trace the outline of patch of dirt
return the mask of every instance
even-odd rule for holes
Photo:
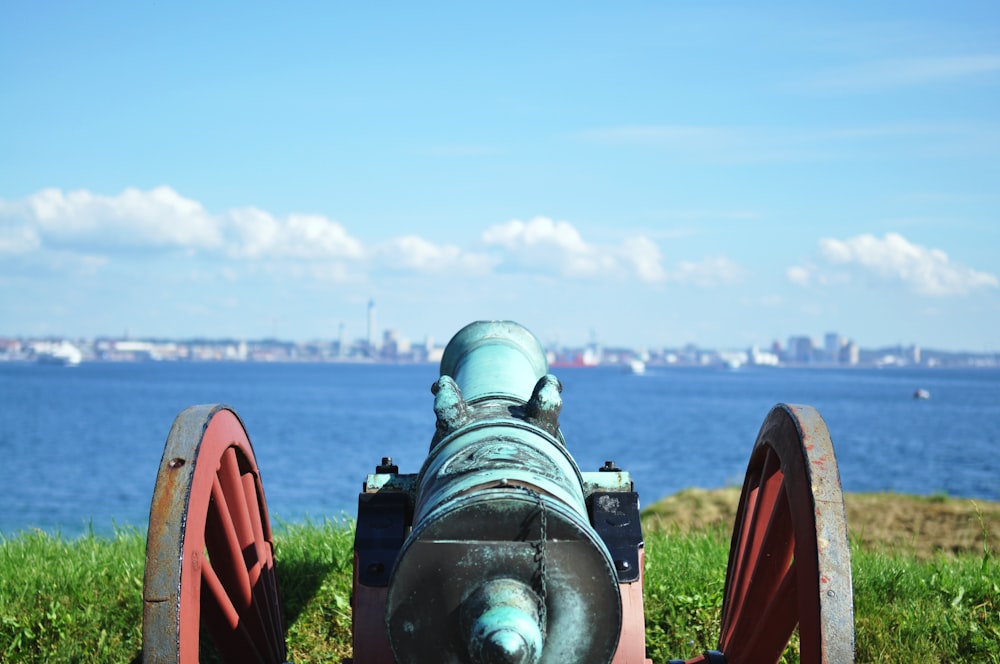
[[[934,496],[926,497],[886,493],[861,493],[844,495],[850,541],[863,547],[909,553],[924,558],[939,554],[982,554],[986,544],[993,551],[1000,536],[1000,503],[985,501]],[[740,491],[737,487],[710,490],[687,489],[664,499],[642,510],[645,529],[685,532],[696,530],[715,529],[728,538],[734,523]]]

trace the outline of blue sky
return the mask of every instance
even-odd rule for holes
[[[298,340],[364,336],[367,301],[376,301],[377,323],[411,338],[443,341],[471,319],[510,318],[526,324],[544,341],[660,347],[689,343],[733,349],[835,330],[867,347],[901,343],[941,349],[1000,350],[1000,7],[994,2],[845,2],[811,9],[797,4],[614,3],[395,4],[301,3],[39,3],[4,3],[0,16],[0,335],[279,337]]]

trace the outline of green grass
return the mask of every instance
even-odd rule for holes
[[[24,533],[0,540],[0,662],[133,662],[141,653],[141,599],[144,551],[143,532],[121,530],[112,537],[87,536],[69,541],[39,533]],[[854,548],[852,553],[858,662],[1000,662],[1000,566],[985,547],[981,554],[918,559],[910,554]],[[287,638],[291,658],[297,662],[335,662],[350,654],[350,592],[353,538],[348,523],[328,521],[320,523],[280,525],[275,532],[283,604],[289,625]],[[647,534],[647,565],[645,591],[648,655],[657,663],[673,657],[690,657],[715,644],[727,559],[728,535],[717,530],[688,533]],[[796,661],[794,647],[785,659]]]
[[[854,551],[852,561],[855,591],[856,639],[858,653],[864,653],[865,661],[924,662],[1000,662],[1000,567],[987,553],[982,557],[939,558],[923,562],[907,556],[893,556],[878,552]]]
[[[353,568],[353,532],[349,524],[326,521],[319,524],[283,525],[276,534],[276,557],[284,612],[288,623],[287,642],[290,660],[301,663],[340,663],[343,658],[351,655],[351,615],[350,598]]]
[[[0,662],[128,662],[140,651],[141,641],[142,588],[145,550],[144,533],[134,530],[121,530],[111,539],[89,535],[71,541],[37,532],[22,533],[15,538],[0,538]]]
[[[728,557],[728,534],[715,531],[693,534],[675,534],[653,533],[646,536],[646,569],[644,583],[644,604],[646,619],[647,656],[655,662],[663,662],[673,658],[689,658],[716,646]]]
[[[939,556],[926,561],[908,552],[852,548],[852,578],[854,587],[856,662],[928,663],[933,662],[1000,662],[1000,565],[986,548],[981,555]],[[647,537],[647,573],[645,587],[647,654],[656,662],[695,656],[716,642],[727,561],[729,533],[700,531],[688,534],[653,533]],[[798,662],[797,643],[795,636],[782,661]]]

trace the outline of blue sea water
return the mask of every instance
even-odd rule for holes
[[[90,529],[103,534],[125,524],[144,528],[164,442],[176,415],[190,404],[222,402],[233,406],[243,419],[256,453],[273,521],[352,515],[363,479],[384,456],[392,456],[402,472],[418,472],[435,427],[430,388],[438,369],[430,365],[207,363],[86,363],[72,368],[0,362],[0,532],[8,534],[34,527],[72,537]],[[685,487],[740,485],[758,429],[772,406],[779,402],[811,404],[824,416],[835,446],[845,491],[891,491],[1000,500],[1000,372],[987,370],[746,368],[736,371],[652,367],[640,377],[612,368],[554,369],[564,385],[561,424],[570,449],[582,470],[595,470],[609,458],[631,473],[645,505]],[[917,387],[932,393],[928,401],[911,398]]]

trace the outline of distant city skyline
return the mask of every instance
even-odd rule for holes
[[[428,338],[415,342],[395,330],[384,330],[378,343],[372,334],[360,339],[319,339],[303,342],[275,339],[71,339],[0,338],[0,362],[32,362],[42,364],[77,365],[83,362],[137,362],[158,361],[229,362],[440,363],[445,344]],[[595,338],[584,346],[564,346],[543,342],[550,368],[615,366],[639,374],[645,373],[647,366],[672,367],[713,367],[733,370],[746,366],[806,366],[822,368],[850,367],[1000,368],[1000,353],[978,353],[939,351],[914,345],[883,348],[863,348],[856,342],[831,332],[820,343],[808,336],[791,336],[786,345],[776,341],[764,349],[756,345],[745,349],[718,349],[689,344],[683,347],[639,348],[611,344],[605,345]]]
[[[378,327],[443,341],[474,319],[516,319],[544,341],[580,346],[593,337],[632,347],[740,348],[837,331],[869,347],[904,345],[982,352],[1000,348],[1000,4],[962,1],[938,5],[900,1],[809,6],[767,1],[750,6],[639,2],[625,6],[562,2],[447,7],[399,4],[391,9],[340,4],[207,6],[190,2],[139,4],[114,0],[96,5],[8,3],[0,11],[0,56],[7,102],[0,111],[0,236],[0,336],[96,336],[319,339],[367,339],[370,300]]]
[[[160,340],[182,342],[197,340],[224,341],[276,341],[282,343],[307,344],[313,342],[335,342],[345,344],[365,344],[380,348],[385,337],[402,338],[409,343],[443,345],[463,326],[475,320],[468,320],[444,335],[417,333],[398,327],[379,327],[377,306],[374,299],[370,298],[365,301],[357,322],[339,321],[329,332],[311,336],[284,336],[278,333],[279,326],[273,322],[270,330],[258,330],[258,334],[206,334],[196,333],[179,335],[161,334],[135,334],[127,328],[118,333],[82,334],[46,333],[32,334],[5,334],[0,331],[0,339],[113,340]],[[695,338],[669,343],[634,343],[624,339],[607,338],[601,335],[597,327],[592,325],[565,338],[555,335],[545,336],[528,327],[545,347],[581,348],[594,345],[633,350],[693,347],[728,351],[755,348],[767,350],[776,346],[786,347],[806,338],[816,349],[828,349],[833,337],[842,345],[853,344],[867,349],[916,347],[949,353],[999,353],[1000,346],[979,348],[948,347],[923,344],[916,338],[899,339],[880,343],[871,343],[852,334],[835,329],[814,333],[797,330],[769,338],[753,339],[743,343],[711,343]]]
[[[44,347],[67,343],[123,349],[128,352],[155,346],[170,347],[182,345],[237,346],[248,344],[306,348],[315,347],[339,348],[342,354],[368,355],[381,354],[389,346],[408,352],[412,348],[422,348],[427,354],[434,350],[442,350],[452,336],[437,338],[430,335],[409,336],[405,331],[392,328],[376,330],[374,309],[369,301],[368,312],[369,327],[364,335],[349,338],[342,333],[332,336],[295,339],[266,335],[257,337],[192,335],[183,337],[156,335],[135,336],[127,333],[119,335],[0,335],[0,356],[11,347],[18,344],[28,350],[35,346]],[[590,337],[584,341],[564,344],[557,339],[537,338],[545,349],[559,351],[576,351],[584,349],[639,356],[647,352],[702,351],[725,354],[739,352],[767,354],[774,353],[789,361],[828,361],[848,363],[855,361],[859,352],[867,353],[892,352],[911,359],[918,364],[923,351],[937,354],[1000,356],[1000,351],[925,347],[916,341],[877,345],[865,344],[852,337],[833,331],[820,336],[796,333],[765,342],[736,346],[712,346],[694,340],[681,344],[637,345],[601,338],[592,331]]]

